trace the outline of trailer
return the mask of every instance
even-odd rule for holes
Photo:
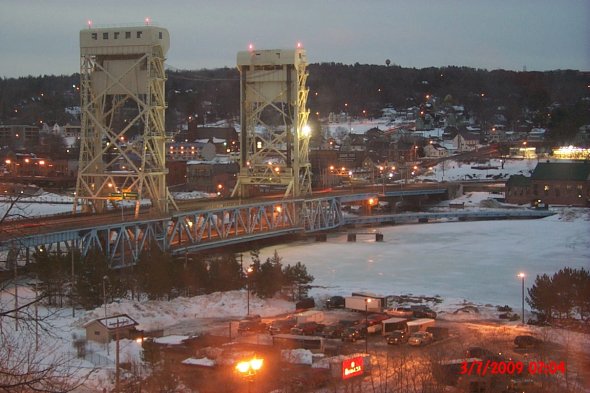
[[[349,297],[345,297],[345,308],[353,310],[361,311],[376,312],[381,312],[383,308],[383,302],[379,299],[371,297],[357,296],[353,296]]]
[[[367,333],[370,334],[374,334],[382,331],[382,324],[373,324],[375,325],[371,325],[367,326]]]
[[[434,327],[435,323],[435,319],[425,318],[420,318],[422,319],[417,319],[409,321],[407,323],[409,333],[412,333],[420,331],[425,331],[429,327]]]
[[[382,309],[386,308],[387,302],[387,298],[388,297],[379,295],[369,292],[352,292],[351,296],[356,297],[360,297],[364,298],[371,299],[371,301],[376,301],[381,304]]]
[[[390,335],[393,331],[397,330],[408,331],[408,319],[396,317],[392,317],[382,321],[381,323],[382,327],[381,331],[384,336]]]
[[[306,311],[294,314],[294,316],[296,319],[296,323],[299,324],[307,322],[313,322],[322,323],[324,319],[324,314],[322,311],[316,310],[310,310]]]

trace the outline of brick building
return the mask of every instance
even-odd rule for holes
[[[530,178],[521,175],[511,176],[506,184],[505,198],[506,202],[518,204],[536,203],[581,206],[590,206],[590,161],[579,161],[575,162],[550,162],[538,163]]]

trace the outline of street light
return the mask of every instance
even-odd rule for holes
[[[522,282],[522,322],[523,326],[525,323],[524,308],[524,304],[525,298],[524,291],[525,285],[524,287],[525,279],[525,274],[522,272],[518,274],[518,277],[520,277]]]
[[[248,267],[246,275],[247,275],[247,316],[251,315],[250,314],[250,275],[253,271],[253,269],[251,265],[250,267]]]
[[[239,362],[234,368],[249,382],[248,387],[248,392],[251,392],[250,385],[253,382],[256,375],[261,369],[263,365],[263,359],[255,357],[254,358],[247,360]]]
[[[371,301],[371,299],[369,298],[365,298],[365,330],[366,328],[365,337],[365,353],[368,353],[368,309],[368,305]]]
[[[110,355],[109,347],[110,339],[110,333],[108,332],[108,328],[107,313],[106,284],[108,277],[107,275],[103,276],[103,291],[104,311],[105,325],[107,328],[107,355]]]

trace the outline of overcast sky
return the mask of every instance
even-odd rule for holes
[[[79,71],[79,30],[86,28],[87,20],[91,19],[96,27],[115,24],[141,25],[146,16],[170,31],[171,41],[167,64],[178,69],[196,69],[235,66],[237,51],[245,50],[250,42],[258,49],[293,48],[299,40],[306,47],[309,63],[330,62],[372,64],[385,64],[385,59],[404,67],[422,67],[455,65],[489,69],[530,70],[576,69],[590,71],[590,0],[354,0],[302,0],[296,1],[274,0],[171,0],[167,1],[135,0],[0,0],[0,77],[52,74],[70,74]]]

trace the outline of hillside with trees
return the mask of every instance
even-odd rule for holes
[[[500,107],[509,125],[524,119],[535,126],[549,128],[552,140],[567,140],[579,126],[590,123],[590,73],[571,70],[562,70],[543,72],[520,72],[501,70],[492,71],[462,67],[405,68],[395,65],[348,65],[337,63],[323,63],[308,65],[309,76],[307,83],[310,90],[308,101],[313,120],[326,117],[330,113],[346,112],[352,116],[378,116],[383,107],[406,108],[419,105],[427,94],[452,104],[464,106],[467,113],[480,124],[488,124]],[[189,116],[201,124],[222,120],[237,120],[239,116],[239,74],[236,68],[226,68],[190,71],[168,70],[166,128],[171,131],[187,121]],[[0,124],[63,124],[77,122],[76,116],[66,113],[65,108],[79,105],[79,74],[67,76],[47,76],[0,79]]]

